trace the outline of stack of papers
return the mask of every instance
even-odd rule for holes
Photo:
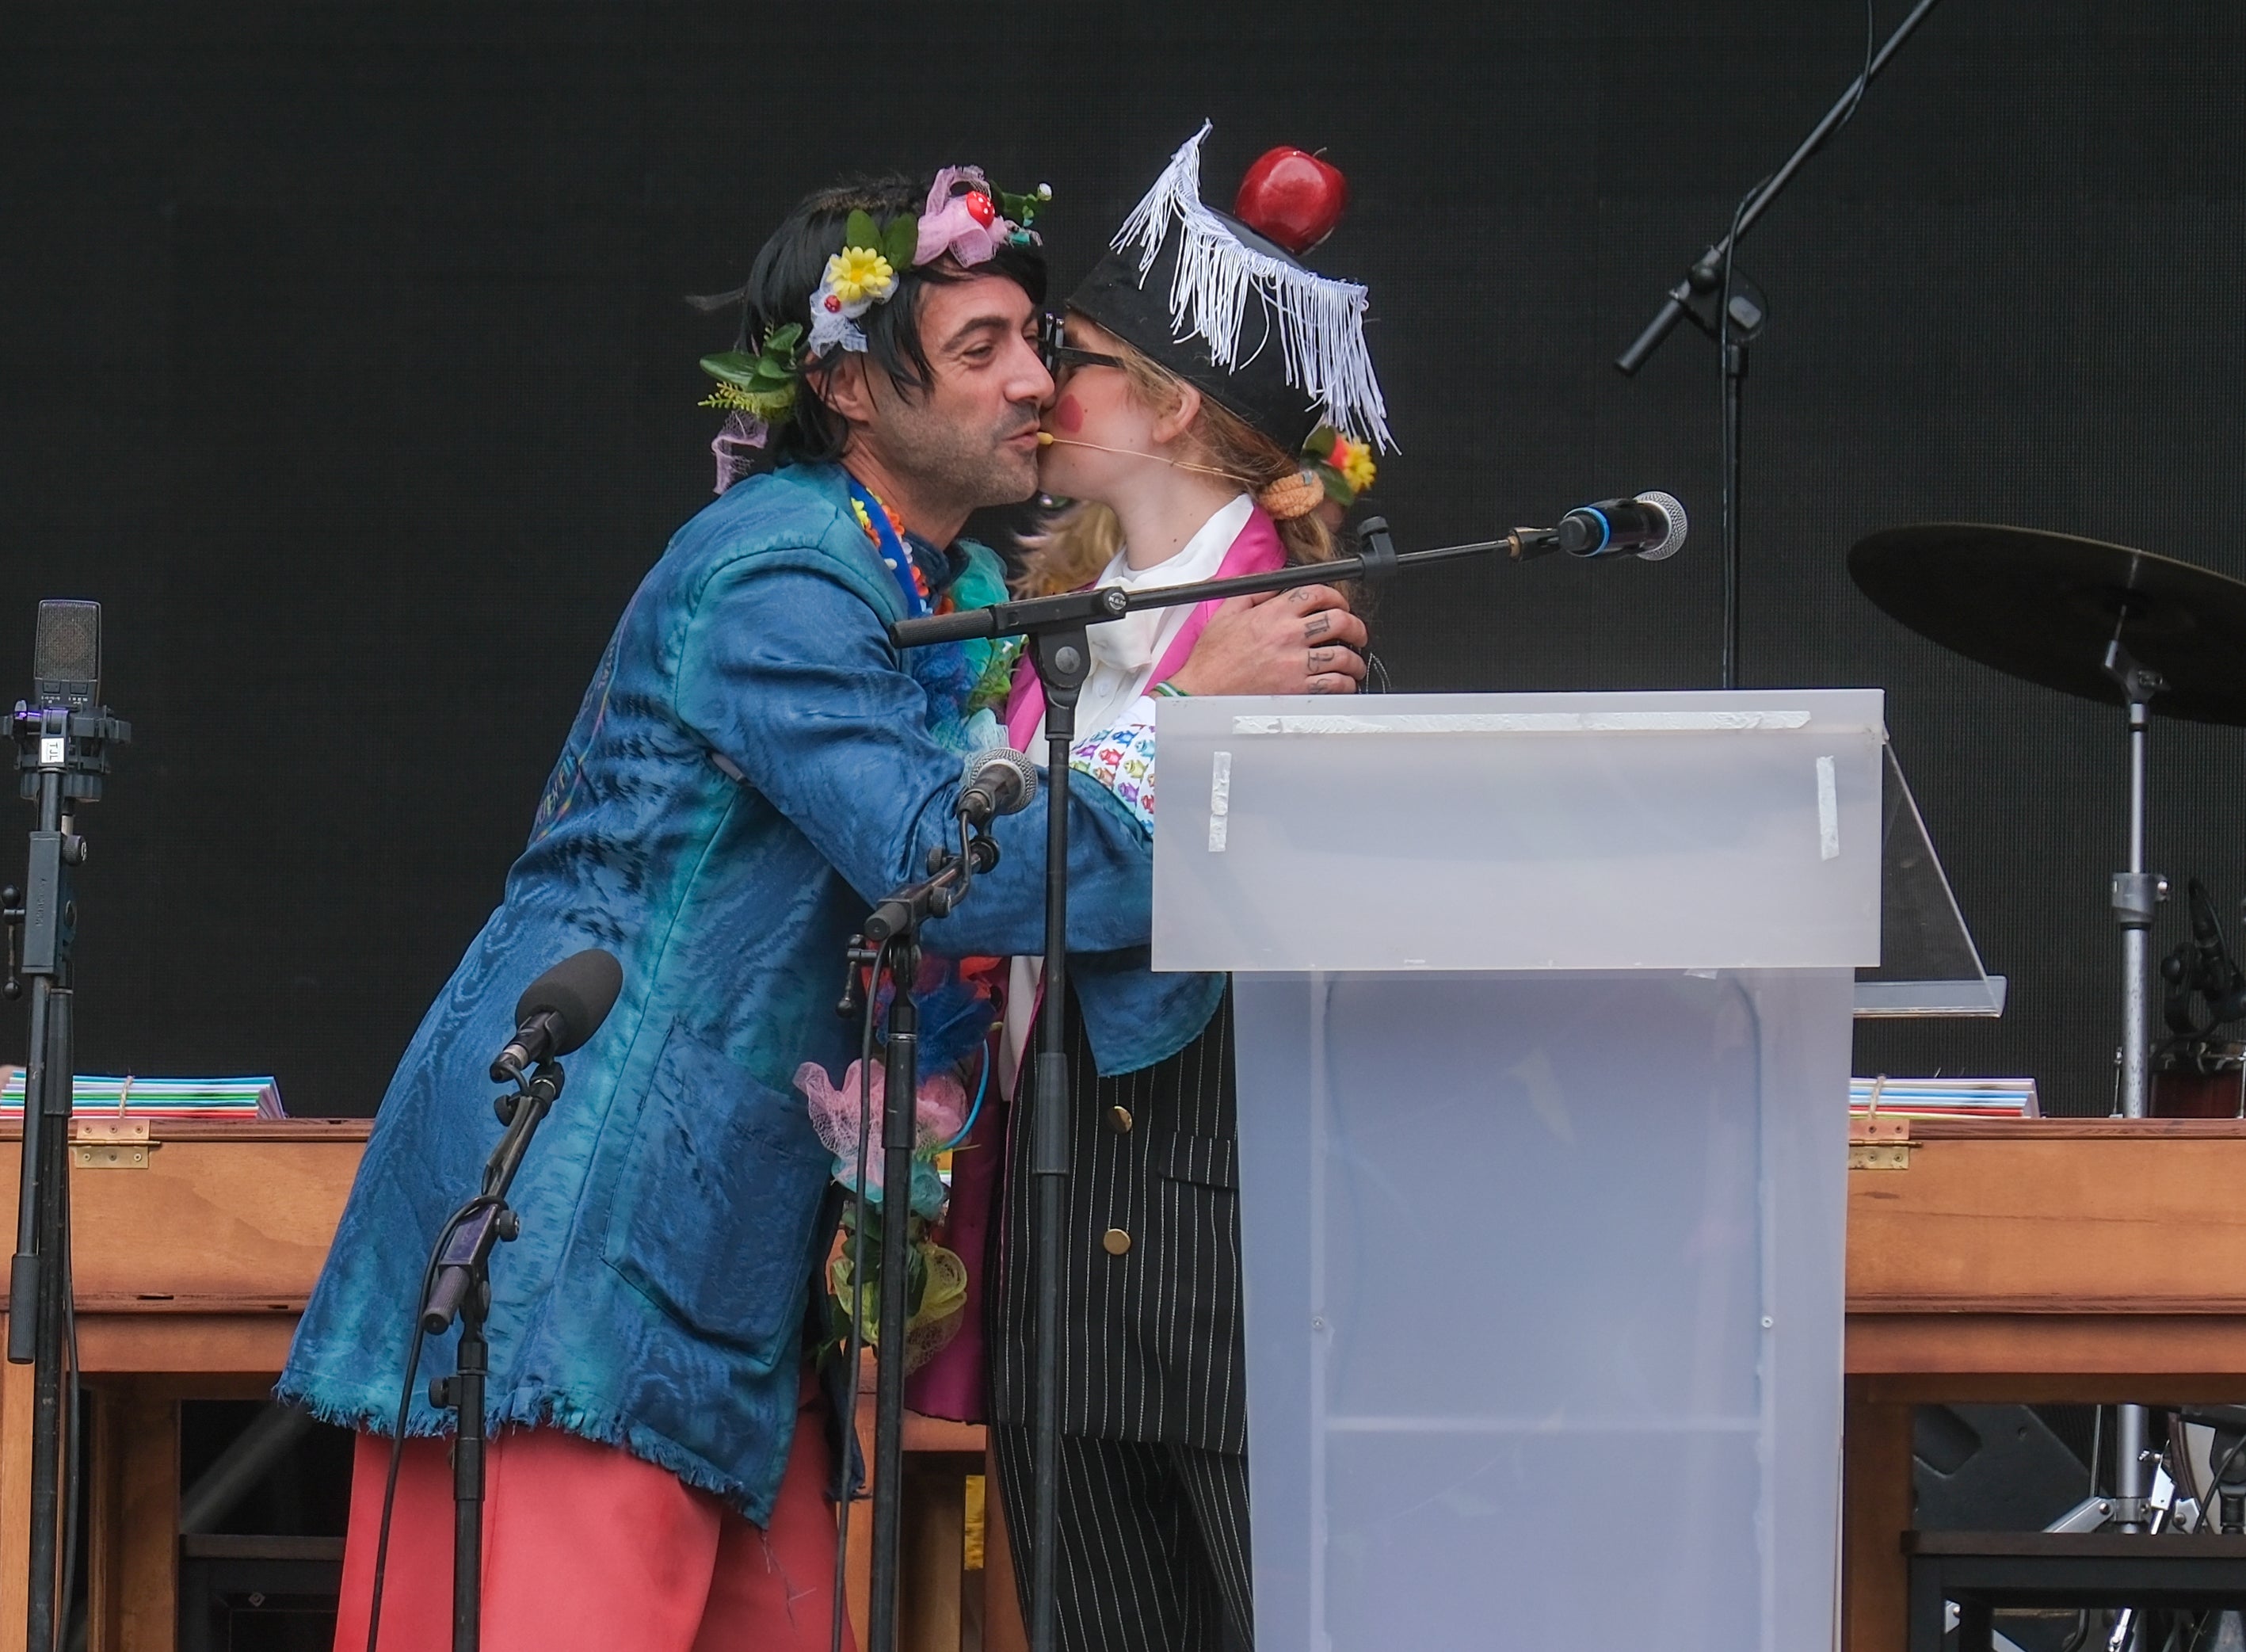
[[[1850,1105],[1852,1113],[1878,1112],[1904,1117],[1945,1118],[2039,1118],[2036,1084],[2032,1078],[1854,1078],[1850,1084]]]
[[[195,1119],[245,1120],[284,1118],[276,1080],[271,1075],[235,1078],[168,1078],[79,1075],[75,1079],[73,1113],[84,1117],[109,1116],[158,1121]],[[0,1119],[21,1117],[24,1104],[25,1074],[21,1067],[0,1067]]]

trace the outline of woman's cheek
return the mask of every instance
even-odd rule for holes
[[[1084,407],[1073,394],[1064,393],[1056,405],[1053,414],[1053,422],[1063,433],[1073,435],[1081,432],[1085,419]]]

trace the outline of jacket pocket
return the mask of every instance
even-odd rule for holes
[[[1155,1173],[1168,1180],[1225,1189],[1237,1189],[1237,1144],[1235,1138],[1180,1134],[1167,1139],[1153,1155]]]
[[[805,1288],[817,1264],[814,1234],[832,1161],[817,1140],[801,1098],[767,1087],[691,1030],[674,1021],[653,1073],[616,1193],[604,1259],[623,1279],[669,1315],[709,1340],[742,1351],[769,1370],[801,1329]]]

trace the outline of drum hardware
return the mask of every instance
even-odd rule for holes
[[[2152,1110],[2148,931],[2168,885],[2145,867],[2150,717],[2246,727],[2246,583],[2192,564],[2102,541],[2000,525],[1934,522],[1885,530],[1857,542],[1848,558],[1851,578],[1874,603],[1905,626],[1950,650],[2025,681],[2126,710],[2127,797],[2125,867],[2113,877],[2109,899],[2123,941],[2119,1113],[2144,1118]],[[2151,1472],[2146,1456],[2147,1412],[2135,1405],[2117,1409],[2115,1517],[2126,1530],[2142,1530]],[[2187,999],[2195,986],[2195,959],[2182,965]],[[2210,1013],[2227,1005],[2230,988],[2226,976]]]

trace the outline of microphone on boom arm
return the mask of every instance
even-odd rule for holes
[[[517,1030],[490,1067],[490,1078],[499,1083],[517,1082],[527,1069],[577,1050],[596,1031],[612,1009],[623,984],[622,966],[614,955],[602,948],[587,948],[554,965],[525,989],[516,1007]]]
[[[1299,565],[1189,584],[1133,592],[1113,584],[999,602],[943,614],[892,621],[887,628],[891,642],[901,649],[982,637],[1041,636],[1115,621],[1140,609],[1278,591],[1318,580],[1362,580],[1369,584],[1384,582],[1406,569],[1495,553],[1519,562],[1564,552],[1582,561],[1626,554],[1647,561],[1664,560],[1683,547],[1689,529],[1685,508],[1673,495],[1656,490],[1578,507],[1552,527],[1518,527],[1495,539],[1407,552],[1397,552],[1385,520],[1370,517],[1358,527],[1358,553],[1317,566]],[[986,791],[992,814],[1011,812]]]
[[[1026,754],[1006,747],[995,747],[976,752],[966,760],[963,786],[954,812],[974,826],[986,826],[993,818],[1020,812],[1034,799],[1040,786],[1037,767]]]
[[[1602,501],[1570,511],[1555,527],[1560,548],[1576,556],[1588,558],[1629,554],[1642,560],[1658,561],[1673,554],[1684,542],[1689,524],[1683,505],[1672,496],[1661,492],[1649,492],[1628,498]]]
[[[1553,527],[1517,527],[1496,545],[1517,562],[1562,552],[1582,561],[1628,555],[1647,561],[1661,561],[1675,554],[1685,542],[1689,523],[1684,507],[1672,494],[1653,491],[1603,501],[1572,509]]]

